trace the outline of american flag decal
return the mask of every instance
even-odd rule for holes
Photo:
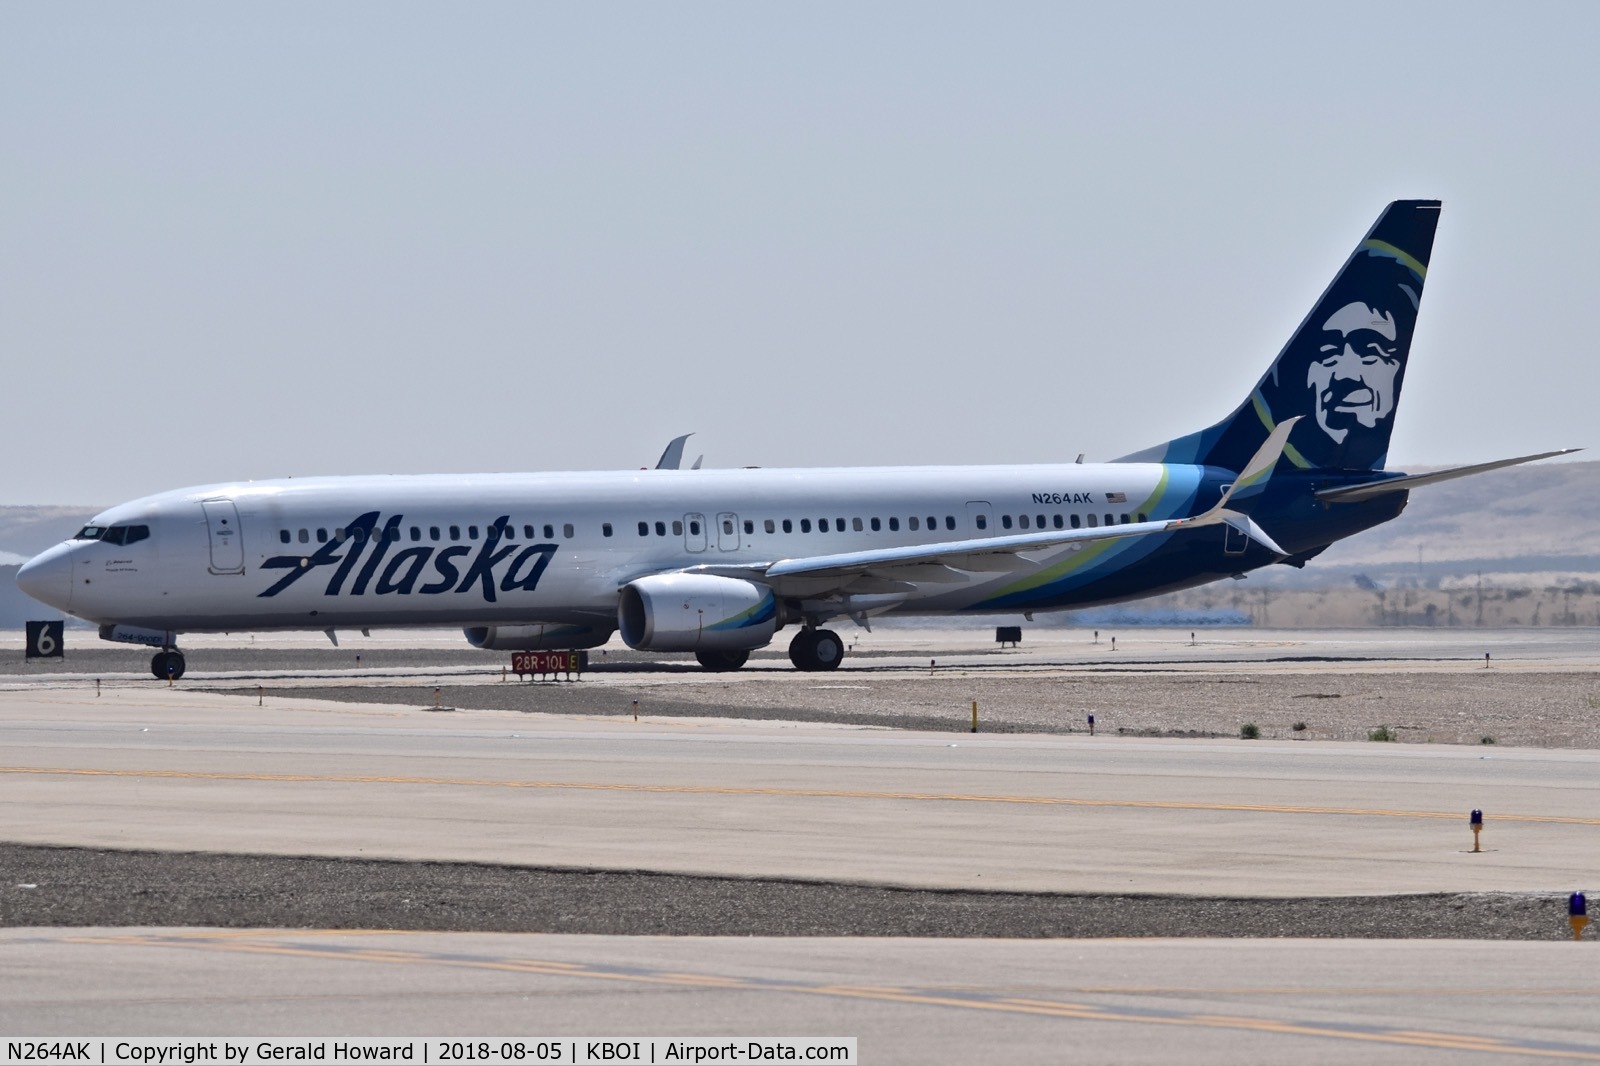
[[[1126,503],[1127,499],[1126,494],[1122,492],[1109,492],[1105,494],[1107,503]]]

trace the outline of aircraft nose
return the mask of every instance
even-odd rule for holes
[[[24,564],[17,573],[16,583],[25,594],[40,602],[64,611],[68,609],[72,587],[71,577],[72,563],[68,546],[63,544],[49,549]]]

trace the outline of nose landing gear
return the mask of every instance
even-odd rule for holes
[[[153,676],[159,680],[178,680],[184,675],[186,663],[182,652],[175,649],[159,651],[151,659],[151,669]]]

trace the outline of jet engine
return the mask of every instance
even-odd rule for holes
[[[467,641],[473,646],[481,649],[499,651],[569,650],[598,647],[609,640],[614,630],[608,626],[590,626],[563,624],[537,624],[531,625],[467,627],[464,631]]]
[[[779,604],[770,588],[744,580],[707,575],[669,574],[644,577],[622,587],[618,611],[619,627],[624,641],[634,649],[660,652],[683,651],[747,651],[769,644],[779,624]]]

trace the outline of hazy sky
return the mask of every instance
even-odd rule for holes
[[[1200,4],[94,4],[10,2],[0,7],[0,332],[9,454],[0,503],[109,503],[185,484],[286,475],[633,467],[652,464],[670,436],[692,430],[709,467],[1104,460],[1210,424],[1240,401],[1385,202],[1439,196],[1445,206],[1391,452],[1391,466],[1475,461],[1597,441],[1594,262],[1600,243],[1600,4]]]

